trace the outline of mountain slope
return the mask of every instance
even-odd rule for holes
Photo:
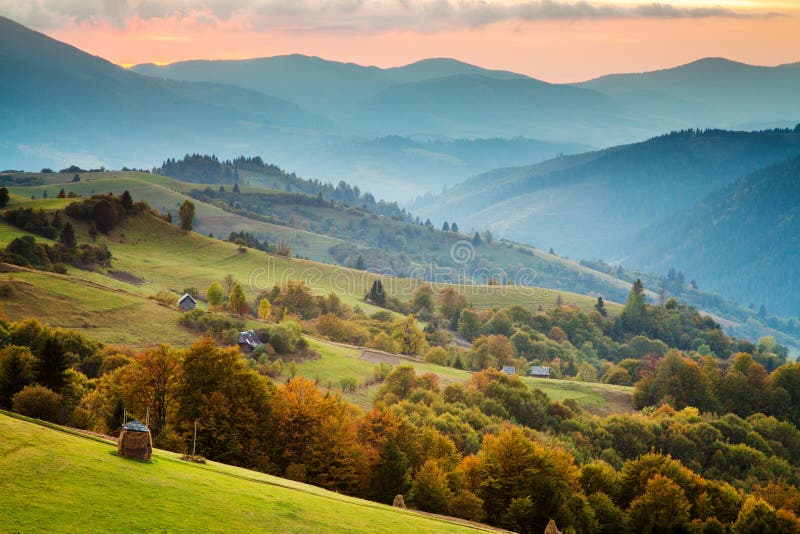
[[[770,312],[786,315],[798,315],[800,308],[800,281],[797,277],[797,267],[800,262],[800,158],[758,171],[709,196],[688,210],[647,228],[638,238],[630,262],[663,272],[671,266],[679,265],[702,286],[757,307],[765,304]]]
[[[800,129],[749,133],[720,131],[674,133],[644,142],[575,156],[563,157],[533,166],[497,170],[473,178],[449,190],[446,194],[422,199],[410,207],[413,212],[436,220],[455,219],[467,226],[488,227],[495,233],[520,242],[531,243],[543,248],[553,247],[560,252],[575,257],[625,258],[631,239],[651,223],[690,207],[698,200],[744,175],[766,165],[800,155]]]
[[[646,92],[660,96],[645,106],[643,101],[641,109],[654,115],[664,114],[664,98],[676,99],[683,102],[681,113],[699,113],[699,118],[713,124],[729,126],[751,122],[766,122],[800,118],[800,63],[768,67],[748,65],[721,58],[707,58],[674,68],[645,73],[609,75],[575,85],[627,99],[634,99]]]
[[[154,79],[136,74],[0,17],[0,140],[0,157],[9,165],[25,164],[26,160],[39,161],[47,158],[63,164],[65,154],[77,154],[72,160],[88,166],[98,166],[106,162],[123,162],[127,164],[149,164],[152,157],[168,148],[179,151],[235,145],[248,146],[258,139],[266,139],[277,132],[276,126],[305,127],[324,125],[324,120],[300,109],[296,105],[276,98],[235,87],[209,84],[192,84]]]
[[[442,532],[493,531],[490,527],[441,516],[426,515],[345,496],[319,488],[215,462],[197,464],[181,461],[178,454],[156,450],[150,463],[127,460],[116,455],[113,443],[50,425],[42,425],[0,413],[0,472],[0,489],[4,496],[0,504],[0,529],[10,531],[36,531],[46,525],[49,532],[72,532],[85,530],[134,531],[189,531],[222,532],[263,530],[267,524],[272,531],[299,532],[307,530],[361,532],[394,530],[400,523],[416,532]],[[143,499],[151,503],[145,510],[130,506]]]

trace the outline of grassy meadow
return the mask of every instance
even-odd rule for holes
[[[315,487],[243,469],[212,462],[197,464],[181,461],[178,454],[156,450],[150,464],[118,457],[112,443],[60,430],[52,425],[44,426],[0,413],[0,530],[11,532],[71,532],[82,530],[121,532],[168,532],[172,531],[215,532],[267,531],[272,532],[463,532],[493,529],[449,518],[426,515],[345,496]]]

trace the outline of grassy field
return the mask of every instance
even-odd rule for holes
[[[422,362],[400,356],[388,355],[364,349],[341,346],[318,340],[311,340],[311,348],[319,354],[319,358],[295,362],[291,369],[287,363],[282,376],[275,381],[282,382],[290,378],[293,370],[295,376],[303,376],[316,381],[320,387],[339,390],[342,378],[355,378],[361,386],[354,392],[342,392],[343,397],[365,409],[370,409],[373,397],[379,385],[364,386],[372,381],[376,366],[380,363],[412,366],[418,374],[432,373],[438,376],[442,385],[458,382],[469,382],[472,372]],[[560,401],[574,399],[585,409],[597,415],[609,415],[615,413],[627,413],[633,411],[631,387],[550,379],[546,380],[523,377],[523,381],[530,387],[542,390],[553,400]]]
[[[131,532],[234,532],[257,531],[282,532],[461,532],[491,529],[448,518],[430,516],[344,496],[315,487],[259,473],[212,462],[203,465],[184,462],[176,454],[156,450],[151,464],[118,458],[113,444],[39,425],[0,414],[0,532],[65,532],[88,531]]]
[[[329,249],[333,246],[352,241],[353,230],[343,230],[364,221],[347,210],[311,207],[301,205],[275,206],[275,213],[285,220],[296,219],[296,225],[274,224],[232,213],[212,204],[193,200],[196,207],[195,231],[202,234],[225,237],[232,231],[246,231],[266,238],[272,243],[282,240],[291,244],[293,254],[328,263],[335,263]],[[156,209],[176,215],[178,207],[187,198],[186,193],[193,189],[206,187],[202,184],[188,183],[162,176],[132,171],[124,172],[83,173],[80,182],[72,182],[70,174],[45,174],[27,175],[43,181],[42,185],[9,187],[13,197],[11,206],[26,205],[48,209],[65,206],[71,200],[55,198],[61,189],[83,195],[130,192],[135,200],[145,200]],[[499,295],[497,287],[471,286],[462,289],[478,307],[487,307],[509,303],[518,304],[534,311],[551,307],[560,293],[563,301],[588,309],[594,304],[594,299],[562,291],[561,275],[553,275],[549,266],[554,266],[565,275],[564,283],[568,285],[572,273],[585,280],[596,278],[604,284],[617,287],[611,277],[529,247],[497,242],[481,247],[480,254],[487,255],[496,265],[520,266],[533,261],[537,262],[536,272],[550,281],[548,290],[524,287],[508,287]],[[444,243],[432,234],[418,244],[426,248],[422,255],[426,258],[450,251],[451,241],[460,238],[455,234],[441,234]],[[376,218],[367,228],[367,233],[377,235],[379,228],[390,233],[401,231],[401,226]],[[309,231],[309,225],[332,225],[329,232]],[[610,301],[607,308],[613,313],[618,308]],[[421,265],[428,267],[430,262],[426,259]]]

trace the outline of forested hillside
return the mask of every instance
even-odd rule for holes
[[[688,210],[654,224],[638,236],[630,261],[649,269],[663,272],[671,266],[679,265],[697,279],[701,285],[749,305],[755,310],[763,307],[774,314],[800,317],[800,286],[796,276],[800,255],[800,207],[797,201],[800,191],[800,159],[794,159],[788,162],[766,167],[705,198]]]

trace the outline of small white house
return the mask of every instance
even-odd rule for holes
[[[515,375],[516,373],[516,368],[513,366],[503,366],[501,370],[502,373],[509,375]]]

